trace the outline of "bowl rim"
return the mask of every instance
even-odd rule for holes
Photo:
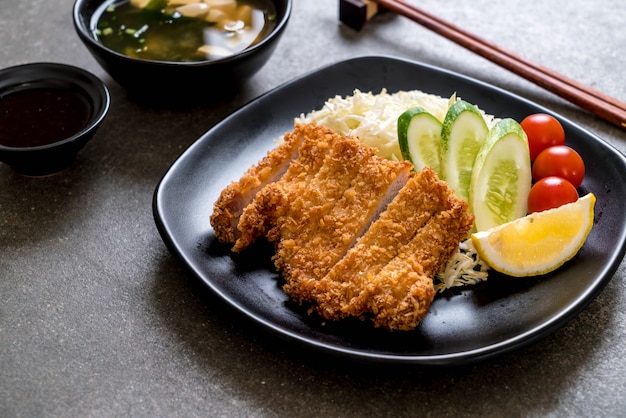
[[[154,65],[168,67],[187,67],[216,66],[222,64],[227,64],[245,57],[264,47],[267,44],[276,40],[286,27],[291,15],[293,0],[285,0],[286,4],[284,14],[273,30],[259,42],[240,51],[222,58],[199,61],[174,61],[152,60],[131,57],[113,50],[107,47],[96,38],[91,27],[93,20],[94,13],[88,14],[83,10],[86,3],[91,1],[99,3],[95,11],[100,10],[105,3],[122,2],[127,2],[130,0],[75,0],[73,5],[72,12],[74,26],[80,38],[92,46],[109,54],[125,61],[139,63],[146,65]]]
[[[27,90],[31,82],[33,89],[48,85],[52,85],[61,81],[78,90],[89,102],[91,114],[84,127],[73,135],[58,141],[43,145],[27,147],[13,147],[0,144],[0,151],[21,152],[40,151],[55,148],[75,141],[89,134],[99,127],[108,113],[111,102],[110,92],[102,80],[87,70],[68,64],[52,62],[33,62],[7,67],[0,70],[0,100],[4,92],[23,85]],[[10,82],[4,82],[10,74],[15,79]]]

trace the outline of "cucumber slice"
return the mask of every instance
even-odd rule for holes
[[[477,156],[471,181],[470,196],[470,209],[475,217],[475,231],[484,231],[527,215],[527,200],[532,181],[530,157],[527,137],[520,125],[514,119],[502,119],[492,127]]]
[[[469,202],[469,191],[475,159],[488,133],[489,129],[481,112],[473,105],[460,99],[449,108],[442,125],[441,172],[442,177],[455,192],[457,196]]]
[[[434,170],[439,176],[440,172],[440,152],[442,123],[434,116],[419,106],[407,110],[399,116],[397,123],[398,127],[398,135],[399,145],[403,158],[412,162],[416,171],[420,171],[423,167],[428,166]]]

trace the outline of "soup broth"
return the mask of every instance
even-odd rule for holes
[[[272,2],[268,0],[149,0],[132,0],[123,2],[115,1],[105,6],[96,22],[96,37],[107,47],[130,57],[148,60],[185,62],[202,61],[223,58],[245,49],[259,42],[271,32],[276,24],[276,13]]]

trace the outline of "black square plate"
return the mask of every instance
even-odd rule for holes
[[[294,340],[320,350],[367,360],[424,365],[454,365],[476,361],[524,346],[555,331],[574,317],[589,304],[611,278],[622,260],[626,247],[625,187],[626,158],[604,141],[557,115],[565,129],[568,143],[582,155],[586,164],[586,176],[580,190],[581,195],[591,191],[596,195],[595,224],[585,244],[576,257],[554,273],[539,278],[513,279],[495,274],[484,284],[447,292],[436,297],[427,316],[416,330],[409,332],[390,332],[374,329],[369,322],[351,321],[324,324],[291,302],[280,287],[280,278],[272,268],[270,247],[261,245],[235,256],[215,239],[209,220],[213,205],[222,189],[275,146],[274,140],[293,128],[293,117],[321,107],[327,99],[336,95],[351,95],[355,89],[377,93],[384,88],[391,92],[416,89],[446,97],[455,93],[497,117],[511,117],[517,120],[536,112],[554,113],[529,101],[492,86],[451,72],[413,62],[387,57],[363,57],[337,63],[292,81],[256,99],[222,121],[202,136],[182,154],[163,177],[155,192],[153,209],[157,226],[167,246],[197,277],[235,309],[282,337]]]

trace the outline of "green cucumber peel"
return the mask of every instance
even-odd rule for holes
[[[442,123],[433,115],[420,107],[415,107],[407,110],[400,115],[397,122],[397,126],[399,145],[402,156],[405,160],[410,160],[417,172],[426,166],[432,168],[439,176],[440,170],[440,152]]]
[[[492,127],[486,139],[477,156],[471,181],[470,194],[470,209],[475,217],[475,230],[480,231],[486,230],[527,215],[527,200],[532,181],[531,167],[527,136],[517,121],[507,118],[499,121]]]
[[[457,196],[469,202],[469,192],[475,160],[487,136],[489,129],[481,111],[476,106],[460,99],[449,108],[442,125],[442,136],[440,157],[441,161],[441,176],[455,192]]]

